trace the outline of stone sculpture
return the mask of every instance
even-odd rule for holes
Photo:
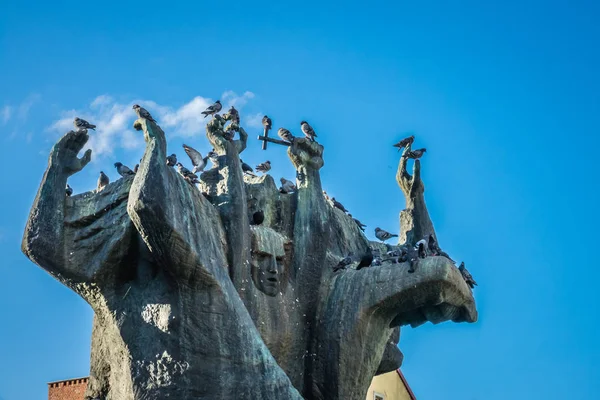
[[[207,137],[215,151],[213,166],[199,176],[199,190],[165,163],[167,151],[164,131],[151,119],[139,118],[133,126],[144,133],[146,149],[137,173],[106,185],[103,190],[65,197],[64,190],[68,177],[84,168],[92,156],[89,151],[80,159],[76,157],[88,139],[87,131],[69,132],[52,148],[47,169],[32,208],[23,239],[23,253],[88,302],[95,312],[92,340],[91,369],[86,399],[324,399],[363,400],[372,376],[398,368],[403,358],[397,347],[400,326],[445,321],[474,322],[477,318],[472,292],[456,267],[445,257],[422,258],[414,274],[393,263],[358,270],[353,266],[334,273],[332,268],[351,252],[358,261],[388,251],[387,245],[368,241],[352,217],[326,202],[320,180],[324,146],[301,136],[286,144],[289,157],[297,171],[297,190],[292,194],[280,193],[270,175],[256,177],[243,172],[239,155],[246,149],[248,134],[239,126],[239,140],[225,138],[224,119],[216,113],[207,125]],[[397,179],[407,199],[407,207],[401,214],[401,242],[414,246],[417,240],[435,233],[426,209],[417,159],[412,176],[406,171],[407,157],[401,157]]]

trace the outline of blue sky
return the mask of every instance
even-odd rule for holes
[[[76,193],[93,188],[100,169],[116,180],[115,160],[132,165],[142,156],[141,140],[130,128],[136,116],[124,109],[137,100],[160,116],[174,152],[184,142],[206,152],[209,148],[195,113],[204,103],[223,97],[239,105],[251,138],[258,132],[254,117],[268,112],[276,127],[284,126],[298,132],[299,120],[309,120],[325,147],[324,187],[372,230],[376,226],[395,232],[404,200],[394,178],[399,154],[390,146],[408,131],[416,133],[416,145],[429,148],[422,162],[427,202],[442,247],[458,260],[464,260],[479,284],[475,291],[480,318],[476,324],[445,324],[402,329],[400,346],[406,356],[403,370],[418,399],[600,399],[597,287],[600,274],[594,254],[599,201],[597,155],[600,107],[599,5],[591,1],[524,1],[515,2],[441,1],[371,3],[269,2],[203,4],[194,1],[181,4],[148,1],[98,5],[91,2],[4,2],[0,18],[0,152],[6,164],[0,178],[3,199],[0,214],[0,394],[1,400],[45,399],[47,381],[88,375],[92,312],[85,302],[26,259],[20,252],[21,235],[53,142],[68,128],[60,121],[77,113],[104,125],[94,139],[94,162],[69,181]],[[272,145],[263,153],[257,141],[242,156],[251,164],[272,160],[274,178],[295,176],[283,150]]]

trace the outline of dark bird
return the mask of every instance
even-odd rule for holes
[[[399,150],[397,151],[399,151],[404,148],[408,145],[412,145],[412,144],[414,141],[414,135],[412,135],[408,137],[401,140],[397,143],[393,145],[393,147],[397,147]]]
[[[365,267],[368,267],[372,265],[374,259],[374,255],[370,248],[368,248],[361,258],[357,267],[356,266],[356,270],[359,270]]]
[[[198,172],[202,172],[206,166],[209,158],[209,156],[203,157],[200,152],[189,146],[183,144],[184,150],[189,157],[193,165],[192,173],[196,174]]]
[[[139,118],[147,119],[148,120],[154,122],[156,122],[148,111],[144,108],[136,104],[132,107],[134,111],[135,111]]]
[[[139,164],[136,164],[134,167],[133,172],[136,173],[138,172],[139,168]]]
[[[294,138],[290,131],[284,128],[279,128],[277,133],[280,138],[288,142],[293,142]]]
[[[259,225],[263,223],[265,218],[264,213],[262,210],[259,210],[252,214],[252,224],[255,225]]]
[[[203,114],[205,119],[208,115],[214,115],[220,111],[221,111],[222,107],[220,100],[217,100],[214,104],[210,106],[204,111],[200,114]]]
[[[421,239],[416,243],[415,248],[417,249],[418,255],[421,258],[426,258],[427,256],[427,247],[428,247],[427,243],[425,239]]]
[[[296,191],[297,189],[296,185],[291,181],[287,180],[286,179],[282,177],[280,180],[282,185],[279,192],[288,194]]]
[[[413,273],[418,265],[419,260],[419,256],[417,251],[414,247],[409,246],[405,249],[406,255],[402,257],[405,258],[409,263],[409,268],[408,272]]]
[[[392,234],[386,231],[381,229],[378,227],[376,227],[375,230],[375,235],[377,238],[383,242],[393,237],[398,237],[398,235],[396,234]]]
[[[272,122],[270,118],[266,115],[262,118],[262,124],[264,128],[264,131],[265,133],[272,129]]]
[[[472,289],[477,285],[476,281],[474,280],[472,276],[466,268],[464,262],[461,262],[460,266],[458,268],[463,278],[469,287]]]
[[[229,109],[227,113],[228,115],[228,119],[232,121],[232,123],[238,124],[239,126],[240,120],[240,116],[238,110],[234,108],[233,104],[230,109]]]
[[[85,120],[76,117],[73,122],[73,123],[75,127],[79,132],[79,130],[90,129],[95,130],[96,126],[96,125],[91,124]]]
[[[304,134],[306,138],[310,139],[311,141],[315,141],[315,137],[317,137],[317,136],[314,130],[306,121],[302,121],[301,124],[301,129]]]
[[[358,219],[354,218],[353,219],[353,220],[357,225],[364,233],[366,226],[366,225],[360,222]],[[353,217],[351,216],[353,215],[349,214],[350,217]]]
[[[68,185],[70,184],[66,184],[66,196],[69,197],[73,194],[73,189]]]
[[[167,156],[166,160],[166,164],[169,166],[174,167],[177,163],[177,158],[176,154],[172,154],[169,156]]]
[[[336,272],[340,270],[345,269],[348,265],[352,264],[353,260],[353,254],[351,251],[348,256],[339,261],[339,263],[333,268],[333,272]]]
[[[100,175],[97,182],[97,191],[101,191],[104,187],[108,185],[110,181],[109,177],[102,171],[100,171]]]
[[[265,173],[269,171],[271,169],[271,165],[270,161],[266,161],[266,162],[260,164],[256,166],[256,170],[259,172]]]
[[[179,174],[187,181],[192,184],[199,183],[197,175],[193,173],[179,162],[176,165],[178,169]]]
[[[254,172],[253,168],[248,164],[244,162],[240,159],[242,170],[244,173],[253,176],[257,176],[252,172]]]
[[[135,172],[133,171],[128,167],[119,162],[118,162],[113,165],[117,168],[117,172],[123,177],[129,176],[131,175],[135,175]]]
[[[433,256],[437,256],[438,254],[439,249],[436,241],[432,233],[428,237],[428,247]]]
[[[348,212],[342,204],[333,197],[332,196],[331,200],[333,204],[334,207],[339,209],[345,213],[347,213]]]
[[[408,151],[401,157],[413,159],[417,159],[421,158],[426,151],[426,148],[421,148],[423,149],[411,150],[413,151]]]

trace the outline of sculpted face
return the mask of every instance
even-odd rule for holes
[[[286,250],[289,242],[284,236],[269,228],[258,226],[252,226],[252,250],[251,273],[254,284],[260,291],[269,296],[275,297],[282,289],[282,285],[286,282],[283,276],[287,259]]]

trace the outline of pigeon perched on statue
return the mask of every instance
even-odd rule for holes
[[[296,191],[297,189],[296,185],[291,181],[287,180],[286,179],[282,177],[280,180],[282,185],[280,191],[282,193],[284,193],[288,194]]]
[[[404,148],[408,145],[410,144],[411,146],[414,141],[414,135],[412,135],[408,137],[401,140],[397,143],[393,145],[393,147],[397,147],[399,151]]]
[[[427,256],[427,249],[428,245],[426,240],[425,239],[421,239],[416,243],[415,248],[417,249],[418,255],[421,258],[426,258]]]
[[[292,143],[294,139],[294,137],[289,130],[288,130],[284,128],[279,128],[277,133],[280,138],[290,143]]]
[[[254,172],[253,168],[248,164],[244,162],[240,159],[241,166],[243,173],[253,176],[257,176],[252,172]]]
[[[97,191],[100,191],[110,183],[110,180],[108,176],[102,171],[100,171],[100,175],[97,182]]]
[[[66,196],[69,197],[73,194],[73,189],[68,185],[70,184],[66,184]]]
[[[193,166],[192,173],[196,174],[198,172],[202,172],[205,168],[207,164],[209,157],[202,157],[201,153],[189,146],[183,144],[184,150],[190,159]]]
[[[156,122],[148,111],[144,108],[136,104],[132,107],[134,110],[140,119],[141,118],[154,122]]]
[[[306,138],[310,139],[311,141],[315,141],[315,137],[317,137],[317,136],[314,130],[306,121],[302,121],[301,124],[301,129],[304,134]]]
[[[332,202],[334,207],[339,209],[345,213],[349,212],[348,211],[342,204],[333,197],[331,198],[331,202]]]
[[[455,262],[447,253],[442,250],[441,249],[438,244],[433,235],[434,234],[430,234],[428,238],[428,247],[432,255],[445,257],[453,263],[455,263]]]
[[[351,252],[348,256],[339,261],[339,263],[333,268],[333,272],[337,272],[337,271],[345,269],[348,265],[352,264],[353,260],[353,255],[355,255]]]
[[[472,276],[466,268],[464,262],[461,262],[460,266],[458,268],[463,278],[469,287],[472,289],[477,285],[476,281],[474,280]]]
[[[230,109],[228,111],[226,115],[226,120],[230,120],[233,123],[239,125],[240,121],[240,116],[238,110],[234,108],[233,104]]]
[[[266,114],[262,119],[262,124],[264,128],[264,131],[265,133],[272,129],[272,123],[271,118],[269,118]]]
[[[408,151],[401,157],[412,159],[417,159],[421,158],[426,151],[426,148],[422,148],[422,149]]]
[[[87,121],[76,117],[73,122],[73,123],[75,127],[78,131],[90,129],[95,130],[96,126],[96,125],[91,124]]]
[[[362,223],[357,219],[352,217],[352,216],[350,213],[349,216],[353,218],[353,220],[357,225],[364,233],[366,226],[366,225]]]
[[[134,167],[133,171],[135,175],[138,171],[139,169],[139,164],[136,164]]]
[[[184,179],[190,183],[194,184],[199,183],[197,175],[193,173],[179,162],[175,165],[177,166],[178,172]]]
[[[167,166],[169,166],[174,167],[177,163],[178,162],[176,154],[175,155],[174,153],[168,156],[167,155],[166,162]]]
[[[116,167],[118,173],[123,177],[134,175],[135,175],[135,172],[133,171],[128,167],[119,162],[117,162],[113,165]]]
[[[383,242],[393,237],[398,237],[398,235],[396,234],[392,234],[378,227],[376,227],[375,230],[375,235],[377,238]]]
[[[205,118],[209,115],[214,115],[221,111],[222,107],[220,100],[217,100],[214,104],[209,106],[206,110],[201,113],[204,117]]]
[[[357,264],[356,270],[359,270],[366,267],[370,267],[372,264],[374,259],[374,255],[371,249],[369,248],[368,248],[361,258],[358,265]]]
[[[268,172],[271,168],[271,163],[270,161],[266,161],[266,162],[260,164],[256,166],[256,170],[259,172],[261,172],[264,174]]]

